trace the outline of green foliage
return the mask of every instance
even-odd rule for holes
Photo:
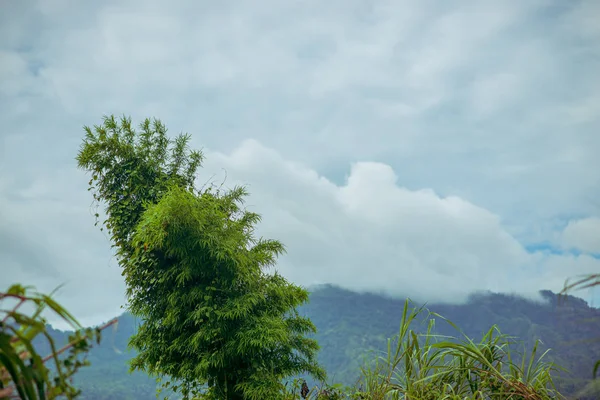
[[[435,341],[448,340],[461,344],[466,341],[465,337],[476,339],[476,345],[496,322],[503,335],[494,330],[493,340],[500,338],[501,344],[510,343],[503,350],[504,354],[510,352],[512,363],[520,368],[526,353],[524,371],[529,363],[531,352],[537,341],[536,360],[549,349],[542,359],[564,367],[569,372],[553,371],[553,377],[558,389],[565,396],[582,400],[596,400],[600,391],[597,386],[597,379],[590,384],[593,366],[600,351],[600,343],[592,340],[600,329],[600,310],[590,307],[580,299],[570,296],[567,301],[556,302],[556,295],[546,292],[548,302],[533,302],[519,297],[496,294],[481,295],[464,304],[428,304],[431,314],[423,312],[414,319],[412,328],[423,341],[429,324],[428,316],[440,314],[460,327],[464,334],[457,334],[456,329],[438,317],[432,330]],[[360,399],[361,367],[374,369],[377,358],[381,367],[385,365],[383,357],[387,356],[387,337],[393,337],[392,343],[397,345],[398,323],[402,317],[404,301],[371,294],[360,294],[336,288],[318,288],[310,294],[310,302],[299,308],[299,312],[313,321],[319,331],[314,336],[321,346],[318,359],[328,372],[328,384],[312,380],[305,376],[297,376],[305,379],[313,397],[319,391],[343,394],[355,399]],[[94,400],[155,400],[156,381],[140,371],[127,375],[127,363],[133,353],[125,351],[130,336],[136,332],[137,321],[128,312],[119,317],[119,329],[113,334],[109,333],[99,346],[94,346],[87,357],[92,364],[92,368],[82,368],[74,378],[74,382],[84,393],[78,398]],[[295,386],[292,379],[287,385],[289,393],[288,399],[297,399],[300,394],[301,379],[297,379]],[[65,342],[68,333],[48,329],[57,344]],[[123,351],[115,352],[114,347]]]
[[[130,312],[141,318],[142,323],[130,343],[137,353],[130,366],[165,379],[164,386],[182,394],[186,398],[201,394],[203,398],[228,399],[275,399],[282,394],[284,377],[305,372],[321,379],[326,375],[316,362],[317,342],[305,336],[316,331],[310,320],[297,314],[296,307],[307,301],[309,292],[288,282],[277,273],[268,274],[265,269],[274,265],[277,257],[284,249],[280,242],[255,238],[253,233],[260,216],[242,209],[245,190],[241,188],[225,191],[209,189],[199,192],[194,186],[194,177],[202,159],[202,153],[188,150],[189,135],[180,135],[173,142],[167,138],[165,126],[158,121],[145,120],[141,125],[141,134],[132,130],[130,119],[107,117],[101,127],[86,128],[86,136],[78,157],[79,166],[92,173],[90,185],[95,200],[106,205],[107,218],[104,223],[110,233],[127,285]]]
[[[70,379],[81,367],[89,363],[80,357],[88,353],[92,339],[100,342],[100,330],[87,329],[83,330],[75,318],[49,296],[34,292],[20,285],[13,285],[6,292],[0,293],[0,302],[13,301],[17,304],[11,309],[1,308],[0,312],[4,314],[0,324],[0,398],[8,398],[15,395],[24,400],[33,400],[54,399],[60,395],[73,400],[81,391],[71,384]],[[57,349],[53,339],[46,329],[46,321],[41,317],[41,313],[47,306],[77,331],[69,337],[69,344],[61,349]],[[52,352],[44,358],[40,355],[33,343],[40,336],[46,338]],[[18,311],[27,304],[35,305],[35,312],[31,316]],[[50,369],[44,364],[50,360],[53,364]],[[68,356],[60,358],[60,354],[68,350]]]
[[[511,338],[502,335],[495,325],[487,331],[480,342],[476,343],[464,334],[462,341],[452,340],[447,337],[441,338],[434,334],[435,318],[427,318],[426,333],[420,334],[411,328],[424,309],[409,309],[408,299],[404,307],[398,336],[395,341],[388,341],[388,350],[386,356],[380,357],[373,367],[363,368],[363,380],[370,399],[453,399],[551,399],[557,395],[553,383],[551,373],[555,368],[553,364],[542,362],[544,356],[536,358],[536,345],[526,364],[526,357],[521,357],[522,362],[519,366],[513,362],[509,346]],[[433,313],[431,315],[448,323],[458,330],[454,324],[437,314]]]
[[[132,127],[130,119],[123,117],[118,121],[112,116],[104,118],[103,124],[94,128],[84,127],[86,134],[77,158],[78,166],[92,174],[88,190],[92,191],[95,201],[105,204],[108,217],[104,222],[110,234],[120,260],[125,260],[133,254],[130,238],[147,204],[156,204],[170,185],[176,185],[193,190],[195,175],[203,159],[202,152],[188,150],[189,135],[180,134],[173,140],[168,139],[166,127],[158,120],[146,119],[140,126],[141,132],[136,132]],[[125,273],[125,279],[130,277]]]
[[[232,393],[242,393],[248,398],[271,398],[281,391],[281,380],[290,375],[307,372],[322,376],[322,371],[315,366],[314,355],[318,349],[317,342],[303,336],[316,330],[309,320],[298,315],[294,308],[309,299],[306,291],[287,282],[278,274],[265,274],[263,268],[275,263],[275,257],[284,249],[278,241],[253,240],[251,233],[259,215],[240,210],[239,204],[244,194],[243,190],[235,190],[220,198],[209,192],[198,196],[175,187],[157,204],[148,208],[133,239],[138,251],[128,264],[127,268],[144,268],[150,264],[154,269],[153,302],[131,300],[131,310],[138,314],[156,316],[152,323],[143,324],[132,341],[135,348],[145,350],[134,360],[133,367],[161,366],[148,372],[163,373],[173,378],[200,384],[205,382],[195,377],[205,377],[216,398],[236,398]],[[163,367],[165,359],[178,361]],[[190,385],[188,389],[198,389],[197,385]]]
[[[497,325],[502,332],[519,339],[509,347],[514,351],[513,362],[519,363],[523,349],[532,349],[539,339],[538,355],[552,349],[544,358],[564,368],[569,372],[555,374],[555,381],[560,392],[575,395],[592,379],[592,369],[600,350],[600,342],[594,340],[600,330],[600,310],[589,306],[585,301],[572,296],[564,301],[557,301],[557,295],[547,291],[542,291],[543,301],[530,301],[521,297],[502,294],[484,294],[475,296],[464,304],[429,304],[428,308],[454,322],[470,338],[481,338],[492,325]],[[369,350],[385,351],[387,345],[386,338],[397,333],[397,322],[402,316],[403,301],[379,295],[366,293],[361,294],[333,287],[324,287],[312,292],[309,304],[300,310],[314,322],[318,329],[317,339],[322,349],[319,359],[334,381],[353,386],[359,376],[358,372],[363,358],[370,357]],[[436,323],[434,333],[441,336],[456,336],[456,330],[446,323]],[[415,329],[421,334],[426,333],[427,322],[424,314],[419,316]],[[584,399],[596,399],[599,392],[595,394]]]
[[[343,389],[339,386],[328,387],[310,392],[303,396],[298,396],[297,385],[289,392],[289,399],[307,398],[312,399],[346,399],[395,400],[404,399],[427,400],[450,400],[479,399],[502,400],[508,399],[521,400],[540,400],[561,398],[554,386],[552,373],[556,368],[552,363],[544,361],[545,354],[537,357],[537,344],[529,356],[522,355],[520,363],[514,362],[510,349],[511,339],[494,326],[485,333],[481,341],[476,343],[463,334],[462,341],[437,336],[433,332],[436,317],[458,329],[454,324],[437,314],[431,313],[423,320],[419,321],[419,317],[426,309],[410,308],[408,299],[404,306],[398,336],[388,340],[387,352],[362,366],[358,389]],[[419,333],[412,328],[418,321],[427,325],[425,333]]]

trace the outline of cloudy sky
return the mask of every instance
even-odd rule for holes
[[[116,314],[125,302],[123,281],[106,236],[94,228],[86,177],[74,161],[83,133],[82,126],[100,123],[104,114],[130,115],[136,123],[145,117],[159,117],[173,133],[192,133],[194,147],[203,148],[207,158],[201,179],[247,184],[251,195],[247,203],[264,217],[259,233],[284,241],[289,252],[279,261],[279,271],[298,284],[336,283],[350,289],[378,291],[432,301],[462,301],[472,291],[487,290],[531,294],[540,289],[561,290],[566,277],[600,271],[600,30],[600,2],[595,0],[417,1],[383,0],[227,1],[129,1],[4,0],[0,16],[0,282],[4,288],[15,281],[34,285],[46,292],[65,282],[57,297],[85,324],[102,322]]]

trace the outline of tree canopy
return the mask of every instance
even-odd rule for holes
[[[254,230],[261,217],[242,208],[246,190],[238,186],[230,190],[196,188],[194,181],[203,156],[201,152],[188,150],[190,135],[182,134],[170,140],[161,121],[146,119],[140,126],[140,133],[133,129],[129,118],[114,119],[106,116],[100,126],[85,127],[86,135],[77,158],[79,167],[93,174],[89,184],[95,200],[106,207],[105,226],[108,230],[126,281],[130,311],[142,321],[137,333],[131,339],[130,344],[138,352],[131,367],[174,381],[164,383],[187,397],[201,391],[206,398],[249,399],[278,398],[282,392],[284,378],[304,372],[323,380],[325,373],[316,362],[317,342],[307,336],[316,329],[310,320],[299,315],[295,308],[308,300],[308,292],[267,269],[275,264],[284,247],[280,242],[255,237]]]

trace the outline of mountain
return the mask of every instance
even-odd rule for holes
[[[81,400],[156,400],[156,384],[154,379],[141,372],[129,373],[128,361],[132,358],[132,352],[127,350],[129,337],[135,332],[137,324],[136,319],[126,312],[118,317],[118,323],[106,329],[102,333],[100,345],[94,345],[86,358],[91,362],[90,366],[81,368],[75,376],[74,380],[77,386],[82,389]],[[49,326],[47,331],[54,340],[58,348],[67,343],[68,336],[73,332],[57,330]],[[50,349],[47,340],[36,340],[33,345],[43,354],[50,354]]]
[[[427,309],[443,316],[459,327],[465,335],[477,341],[495,324],[503,333],[514,337],[520,342],[515,350],[523,352],[523,347],[530,352],[537,338],[542,341],[538,350],[538,355],[549,349],[548,359],[568,370],[571,374],[561,374],[557,380],[562,393],[573,394],[589,382],[595,362],[600,359],[600,340],[600,310],[590,307],[584,300],[571,296],[561,297],[549,291],[541,291],[544,302],[534,302],[518,296],[492,293],[473,295],[466,304],[457,305],[445,304],[428,304]],[[386,350],[387,338],[397,334],[404,301],[374,294],[360,294],[329,286],[312,293],[310,304],[304,307],[304,311],[313,321],[319,330],[317,337],[322,349],[320,354],[321,360],[334,381],[352,383],[356,375],[366,349]],[[436,334],[456,337],[460,334],[452,327],[442,321],[436,321]],[[420,331],[425,331],[425,323]]]
[[[559,376],[558,383],[564,394],[574,393],[590,380],[595,362],[600,358],[600,341],[595,340],[600,334],[600,310],[588,306],[586,302],[571,295],[561,299],[550,291],[542,291],[544,302],[535,302],[517,296],[502,294],[481,294],[472,296],[467,303],[459,305],[439,304],[427,304],[428,309],[445,317],[461,328],[464,334],[476,341],[494,324],[503,332],[521,340],[526,349],[530,350],[537,338],[542,341],[538,355],[551,348],[548,358],[572,373]],[[299,310],[312,319],[318,330],[316,337],[321,347],[320,360],[328,372],[330,381],[352,385],[358,376],[361,363],[365,356],[373,357],[369,350],[386,350],[387,339],[397,334],[405,299],[396,299],[376,294],[361,294],[331,286],[324,286],[312,291],[309,303]],[[109,329],[103,333],[102,343],[91,350],[88,358],[92,365],[81,369],[76,380],[83,390],[82,399],[104,400],[115,399],[155,399],[156,382],[141,372],[128,374],[127,360],[132,356],[127,350],[128,339],[136,330],[136,319],[127,313],[120,316],[116,330]],[[436,320],[436,334],[457,336],[458,332],[448,324]],[[50,333],[61,346],[69,333],[50,328]]]

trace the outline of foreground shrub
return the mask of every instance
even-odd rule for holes
[[[300,381],[288,390],[288,399],[308,398],[313,399],[424,400],[489,400],[542,400],[564,398],[557,392],[551,374],[559,369],[554,364],[544,361],[547,351],[538,357],[538,341],[529,354],[511,354],[516,341],[501,333],[497,326],[492,326],[477,343],[462,334],[456,326],[438,314],[430,313],[424,308],[411,308],[408,299],[404,307],[398,335],[388,341],[387,352],[366,363],[361,370],[361,376],[355,388],[342,389],[325,385],[314,388],[303,395],[299,390]],[[436,319],[454,326],[459,337],[441,337],[434,334]],[[413,327],[425,311],[427,313],[425,333],[418,333]]]
[[[53,399],[59,396],[73,399],[81,392],[71,384],[71,378],[80,367],[89,364],[83,357],[89,350],[92,339],[99,343],[101,329],[114,323],[116,319],[100,328],[84,330],[75,318],[49,296],[38,293],[19,285],[13,285],[5,292],[0,292],[1,313],[0,328],[0,399],[19,398],[25,400]],[[41,317],[41,313],[47,307],[70,325],[77,332],[69,337],[69,343],[60,349],[56,348],[54,341],[47,331],[45,319]],[[51,353],[42,358],[32,343],[39,337],[43,337],[48,343],[51,349]],[[34,312],[29,316],[20,310],[27,305],[33,306]],[[66,352],[68,356],[61,358],[60,355]],[[12,303],[15,305],[6,307],[6,303]],[[51,362],[50,367],[46,366],[45,362]]]

